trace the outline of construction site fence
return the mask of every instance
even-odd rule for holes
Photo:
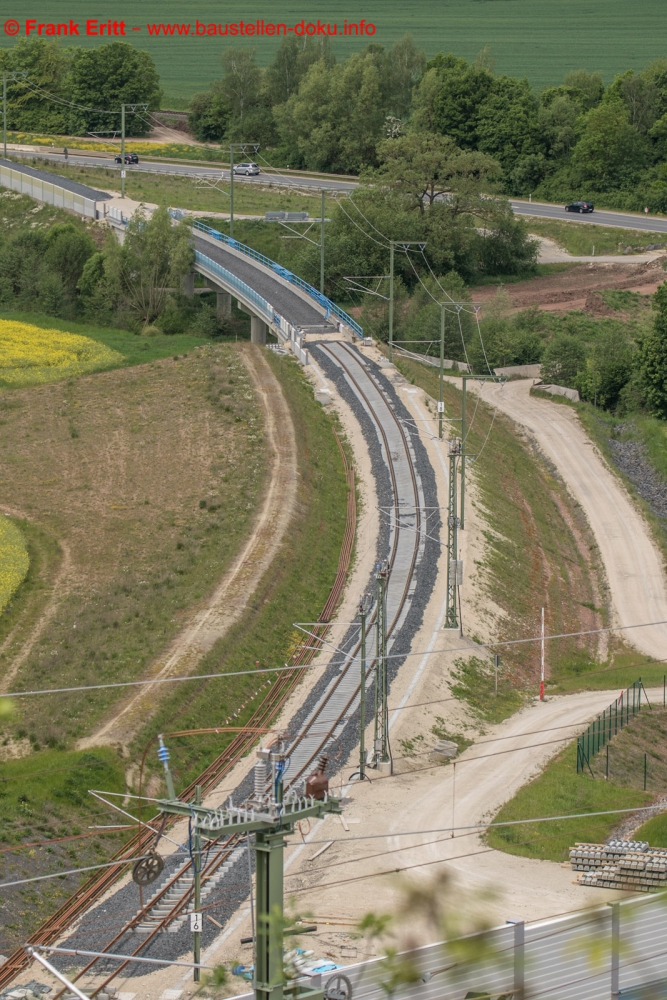
[[[631,898],[574,914],[528,923],[517,921],[446,943],[432,944],[397,955],[395,960],[378,959],[322,973],[322,985],[338,973],[347,976],[351,982],[353,1000],[462,1000],[473,995],[489,998],[513,995],[514,1000],[649,1000],[667,995],[667,894]],[[403,985],[392,982],[392,969],[414,970],[414,982]],[[311,979],[303,985],[319,985]],[[254,994],[242,995],[247,1000]]]
[[[35,200],[73,211],[80,215],[94,219],[99,218],[104,215],[104,203],[99,204],[95,201],[77,194],[58,185],[7,166],[3,164],[0,167],[0,186],[27,195]]]
[[[620,694],[618,698],[593,721],[582,735],[577,739],[577,773],[583,773],[586,768],[590,768],[590,761],[621,729],[628,724],[641,709],[642,705],[642,694],[650,708],[641,677]]]

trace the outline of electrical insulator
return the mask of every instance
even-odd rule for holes
[[[305,790],[306,795],[318,800],[323,800],[328,792],[329,788],[329,781],[325,774],[325,770],[328,759],[326,755],[322,755],[319,760],[315,770],[307,777]]]

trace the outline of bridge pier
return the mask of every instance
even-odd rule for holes
[[[267,340],[267,326],[265,322],[258,317],[251,315],[251,343],[266,344]]]
[[[216,295],[216,310],[217,318],[221,320],[230,319],[232,312],[232,297],[230,293],[217,290]]]
[[[184,275],[181,281],[181,290],[183,294],[189,297],[194,297],[195,279],[195,271],[191,270],[188,274]]]

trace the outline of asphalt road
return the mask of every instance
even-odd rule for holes
[[[516,215],[536,217],[561,221],[571,221],[610,227],[661,233],[667,233],[667,218],[660,218],[649,215],[633,215],[616,212],[597,210],[589,214],[567,213],[563,206],[525,202],[512,200],[511,205]]]
[[[344,192],[352,190],[357,186],[357,182],[347,182],[332,178],[331,180],[304,176],[280,175],[266,172],[255,177],[235,175],[235,182],[265,185],[269,179],[280,182],[281,186],[303,189],[310,188]],[[126,166],[127,172],[142,172],[195,178],[204,177],[213,180],[229,180],[230,170],[203,165],[196,165],[176,163],[142,162],[138,164]],[[86,167],[101,167],[120,170],[120,164],[115,164],[112,155],[89,156],[78,156],[71,152],[66,162],[62,153],[52,153],[46,149],[37,153],[11,151],[15,155],[25,159],[45,159],[57,164],[69,163],[71,165]]]
[[[667,218],[634,215],[607,211],[596,211],[585,215],[566,213],[563,206],[512,200],[510,204],[517,215],[537,217],[658,233],[667,233]],[[326,179],[314,177],[267,173],[255,177],[235,176],[236,182],[264,185],[269,180],[275,180],[285,187],[323,189],[328,191],[349,192],[358,187],[357,182],[340,180],[336,178]],[[229,180],[229,171],[207,165],[197,165],[177,163],[141,162],[125,167],[128,172],[133,171],[195,178],[203,177],[213,180]],[[67,162],[76,166],[102,167],[120,170],[120,165],[115,165],[112,155],[82,156],[72,152]],[[45,159],[57,164],[66,163],[64,156],[60,153],[51,152],[46,148],[36,153],[12,151],[13,155],[20,155],[22,159]]]

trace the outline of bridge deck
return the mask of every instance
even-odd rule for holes
[[[215,261],[250,286],[270,303],[279,314],[296,327],[321,326],[326,322],[323,313],[303,299],[300,294],[288,287],[267,269],[248,258],[241,258],[223,245],[200,237],[194,232],[194,245],[196,250]],[[330,322],[331,328],[335,329],[334,324]]]

